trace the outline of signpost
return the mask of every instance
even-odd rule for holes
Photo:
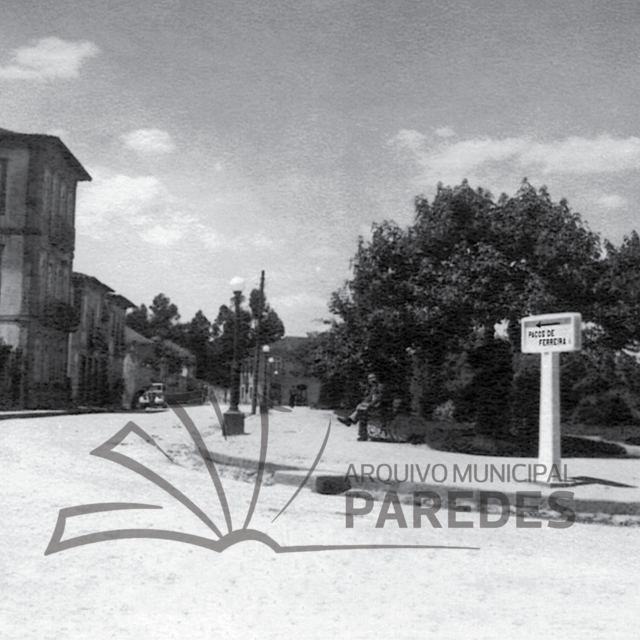
[[[561,454],[560,435],[560,352],[577,351],[581,349],[581,315],[577,313],[557,313],[521,318],[522,353],[541,353],[540,411],[539,444],[539,461],[546,466],[547,472],[560,475]]]

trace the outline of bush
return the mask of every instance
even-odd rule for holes
[[[629,395],[620,390],[611,390],[603,393],[590,395],[581,399],[571,417],[571,421],[576,424],[599,425],[605,428],[609,426],[631,424],[640,424],[637,413],[632,409]]]
[[[460,409],[457,413],[458,418],[462,417],[461,413],[472,408],[475,412],[476,431],[480,434],[498,437],[508,435],[511,424],[511,406],[513,371],[511,347],[507,341],[500,339],[494,339],[471,351],[468,356],[468,362],[473,372],[473,377],[468,385],[462,391],[460,401]]]
[[[540,356],[523,354],[518,356],[516,362],[516,372],[513,379],[512,404],[512,426],[519,435],[527,437],[537,433],[539,425],[540,364]]]

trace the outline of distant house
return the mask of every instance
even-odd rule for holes
[[[129,327],[125,326],[125,334],[126,352],[123,362],[123,376],[124,384],[122,404],[124,408],[131,409],[135,404],[139,392],[148,388],[154,380],[155,374],[154,366],[156,342],[138,333]]]
[[[139,393],[147,388],[154,382],[163,382],[168,393],[180,393],[190,390],[190,386],[195,378],[196,357],[192,352],[168,340],[162,340],[158,337],[148,338],[135,331],[127,326],[125,330],[126,353],[123,363],[123,371],[124,391],[122,403],[125,408],[132,408],[135,404]]]
[[[136,306],[122,296],[114,293],[112,289],[94,277],[74,272],[72,279],[73,283],[73,304],[80,323],[75,332],[71,334],[69,341],[69,350],[68,373],[71,384],[71,396],[74,404],[100,406],[120,406],[124,389],[123,368],[126,351],[125,330],[125,315],[127,309]]]
[[[0,129],[0,343],[11,349],[11,356],[3,360],[4,364],[0,374],[5,391],[2,400],[4,406],[31,408],[48,408],[65,406],[70,400],[71,390],[67,374],[67,351],[70,332],[74,331],[79,320],[73,308],[71,279],[75,237],[75,211],[77,182],[91,180],[90,176],[61,140],[54,136],[35,134],[22,134]]]
[[[160,377],[160,381],[163,381],[169,393],[179,393],[187,391],[189,386],[189,381],[194,380],[196,373],[196,357],[191,351],[169,340],[161,340],[157,348],[156,353],[158,356],[157,367]]]
[[[298,356],[299,352],[310,339],[306,337],[299,337],[289,336],[269,345],[268,353],[261,352],[258,370],[258,392],[265,394],[275,402],[279,404],[287,405],[294,401],[297,406],[317,406],[319,402],[321,383],[319,379],[309,375],[304,364]],[[247,404],[251,402],[253,396],[254,366],[254,358],[247,358],[241,365],[241,388],[240,401]]]

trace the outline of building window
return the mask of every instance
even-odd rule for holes
[[[6,214],[7,206],[6,208],[7,192],[7,179],[8,159],[0,159],[0,216]]]

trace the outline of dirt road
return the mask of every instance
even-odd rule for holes
[[[70,519],[64,538],[93,531],[137,527],[160,527],[202,535],[212,535],[198,519],[158,488],[125,468],[87,454],[125,424],[122,416],[99,415],[3,421],[0,463],[3,498],[1,572],[0,636],[13,639],[244,638],[426,638],[542,638],[628,638],[636,636],[640,619],[637,587],[640,567],[639,528],[576,524],[568,529],[517,529],[511,522],[497,530],[478,529],[476,514],[464,514],[475,526],[469,529],[411,528],[399,529],[393,521],[376,529],[377,506],[370,515],[356,518],[354,529],[345,528],[345,498],[304,491],[275,522],[271,521],[292,496],[292,486],[263,486],[251,527],[264,531],[281,544],[422,544],[474,547],[478,550],[432,549],[336,551],[278,555],[258,542],[245,542],[220,554],[194,546],[162,540],[117,540],[84,546],[44,557],[60,508],[83,504],[117,501],[162,505],[163,510],[114,512]],[[225,522],[206,471],[173,464],[149,445],[130,439],[119,449],[151,466],[182,490],[217,522]],[[223,481],[235,529],[243,525],[254,485],[225,477]],[[151,432],[169,433],[177,421],[140,416],[136,421]]]

